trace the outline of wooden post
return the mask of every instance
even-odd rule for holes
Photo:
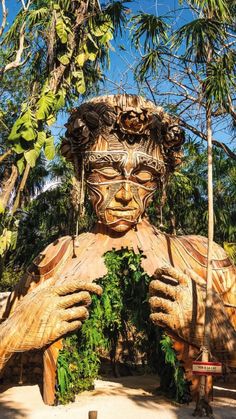
[[[88,419],[97,419],[97,411],[89,411]]]

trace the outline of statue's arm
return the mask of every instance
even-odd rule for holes
[[[195,272],[191,271],[184,273],[172,267],[164,267],[157,270],[155,274],[155,278],[150,284],[150,305],[152,310],[151,319],[153,323],[165,327],[181,338],[193,345],[200,347],[202,343],[204,324],[205,296],[206,292],[204,282]],[[213,302],[211,310],[211,351],[216,354],[223,352],[228,355],[229,360],[235,358],[236,344],[236,332],[231,322],[221,297],[213,290]]]
[[[60,338],[69,332],[73,331],[81,326],[81,322],[88,317],[88,307],[91,302],[90,291],[100,295],[102,291],[100,286],[93,283],[87,283],[83,281],[77,281],[73,280],[69,281],[64,285],[53,285],[51,280],[45,282],[24,297],[17,307],[13,314],[0,325],[0,369],[2,369],[9,358],[16,352],[23,352],[29,350],[42,348]]]

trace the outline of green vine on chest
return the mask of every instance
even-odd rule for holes
[[[142,270],[141,263],[143,257],[142,253],[135,254],[132,250],[122,249],[118,251],[113,250],[106,253],[104,257],[108,273],[97,282],[103,287],[103,296],[92,295],[92,303],[89,309],[90,315],[78,332],[64,339],[63,348],[59,354],[57,368],[57,402],[64,404],[74,400],[76,395],[82,391],[93,389],[94,381],[99,376],[101,357],[109,358],[115,372],[117,357],[117,350],[121,342],[129,341],[128,355],[126,350],[127,361],[131,369],[136,369],[136,355],[139,354],[139,361],[142,365],[143,372],[157,372],[160,367],[158,359],[158,343],[155,328],[149,320],[148,287],[151,278]],[[169,362],[166,356],[164,362]],[[181,372],[174,369],[174,373]]]

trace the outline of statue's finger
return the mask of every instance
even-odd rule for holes
[[[63,296],[60,296],[59,303],[59,307],[66,308],[72,307],[73,306],[77,304],[88,306],[91,304],[91,298],[90,294],[86,291],[80,291],[80,292],[67,295]]]
[[[149,300],[150,305],[152,310],[155,311],[158,309],[160,310],[164,310],[167,314],[170,314],[173,310],[173,302],[164,298],[159,297],[155,296],[152,296]]]
[[[152,296],[158,296],[158,293],[164,293],[165,295],[173,300],[175,300],[177,291],[175,285],[172,285],[166,284],[158,280],[152,280],[149,285],[149,294]]]
[[[60,337],[67,333],[72,332],[80,328],[81,328],[82,324],[83,323],[79,320],[74,320],[70,322],[68,322],[64,321],[62,327],[63,330],[61,334],[60,333]]]
[[[102,288],[98,285],[94,283],[89,283],[86,281],[71,280],[64,284],[57,287],[57,291],[58,295],[65,295],[78,291],[87,291],[100,295],[102,294]]]
[[[86,320],[89,316],[88,310],[84,307],[74,307],[64,310],[63,315],[63,320],[68,321],[79,319],[80,321],[82,320]]]
[[[153,313],[150,315],[150,319],[154,324],[159,326],[171,328],[171,316],[168,314],[160,312],[161,313]]]
[[[171,266],[163,266],[165,267],[158,268],[155,272],[155,277],[166,276],[175,279],[179,284],[183,285],[187,285],[189,280],[189,279],[188,275],[187,275],[181,271]]]

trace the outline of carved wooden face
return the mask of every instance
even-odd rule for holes
[[[160,183],[160,179],[164,170],[164,162],[136,148],[116,151],[116,150],[89,151],[85,153],[84,161],[85,165],[85,176],[92,202],[97,215],[101,222],[117,232],[125,232],[138,223],[145,210],[150,199]]]

